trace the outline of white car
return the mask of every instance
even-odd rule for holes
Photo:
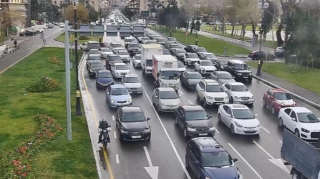
[[[222,122],[223,123],[229,128],[231,133],[233,134],[248,135],[259,135],[261,127],[261,125],[258,119],[256,119],[257,115],[258,114],[253,114],[251,110],[246,106],[241,104],[223,104],[225,105],[220,105],[218,109],[218,122]]]
[[[298,137],[309,140],[318,140],[319,136],[320,128],[320,123],[318,118],[308,109],[304,107],[289,107],[285,108],[281,108],[278,115],[278,123],[280,127],[285,127],[294,133]]]
[[[217,70],[216,68],[210,60],[202,60],[198,61],[196,64],[195,62],[195,67],[196,71],[197,71],[201,74],[203,75],[208,74],[210,74]]]
[[[128,54],[127,50],[118,50],[117,53],[121,58],[123,62],[130,62],[130,58],[131,60],[129,53]]]
[[[122,84],[127,88],[130,93],[134,93],[141,94],[143,93],[143,89],[142,86],[141,81],[138,77],[137,75],[133,74],[128,74],[124,76],[123,76],[122,80]]]
[[[174,112],[181,104],[181,102],[179,94],[178,95],[177,91],[170,87],[160,87],[153,90],[152,101],[159,114],[161,112]]]
[[[186,71],[186,66],[180,61],[178,61],[178,68],[180,72],[181,73],[185,71]]]
[[[184,59],[185,64],[188,65],[193,65],[199,61],[200,61],[200,60],[197,54],[195,53],[186,53],[186,55]]]
[[[104,59],[110,54],[114,54],[112,50],[108,48],[104,47],[106,48],[101,48],[100,51],[101,58],[105,58]]]
[[[128,67],[125,63],[113,63],[111,66],[111,72],[114,78],[121,78],[126,75],[130,73],[130,71]]]
[[[203,79],[197,84],[196,88],[197,94],[196,94],[198,102],[199,101],[201,101],[204,107],[207,105],[218,105],[225,104],[229,102],[229,98],[227,94],[228,93],[225,93],[223,88],[222,87],[217,81],[210,79]]]
[[[134,54],[132,61],[134,68],[138,68],[139,67],[140,69],[141,65],[141,54],[136,54],[135,56]]]
[[[64,23],[60,23],[59,27],[61,28],[65,28],[65,24]]]
[[[223,86],[225,92],[227,93],[229,97],[230,103],[234,103],[247,104],[252,105],[254,102],[254,98],[252,93],[247,88],[243,83],[239,82],[229,82],[221,85]]]

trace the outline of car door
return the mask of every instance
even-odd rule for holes
[[[224,105],[223,106],[220,114],[221,116],[221,121],[226,125],[227,125],[226,121],[228,120],[225,118],[228,118],[228,112],[227,112],[229,108],[228,106]]]
[[[294,132],[297,124],[297,118],[298,120],[296,113],[292,110],[291,111],[289,120],[288,118],[288,123],[286,125],[287,128],[293,132]]]
[[[153,103],[157,106],[158,106],[159,100],[159,90],[157,89],[156,88],[153,92],[153,96],[152,97]]]
[[[115,118],[116,122],[116,126],[119,131],[121,127],[121,116],[122,112],[121,114],[121,108],[118,108]]]
[[[226,84],[221,85],[223,86],[225,92],[228,94],[230,100],[231,94],[231,85],[228,83]]]
[[[279,117],[281,117],[283,121],[283,125],[287,126],[288,122],[289,124],[291,120],[290,113],[291,115],[291,109],[290,108],[286,108],[282,114],[281,112],[281,116]]]
[[[204,95],[204,90],[205,86],[203,82],[201,80],[197,85],[196,87],[197,91],[197,93],[200,99],[203,99]]]
[[[106,90],[106,101],[109,102],[110,100],[110,91],[111,93],[110,88],[109,86]]]
[[[198,147],[195,143],[192,143],[192,147],[191,152],[192,150],[190,157],[192,162],[191,162],[190,166],[192,170],[196,176],[196,178],[200,178],[201,171],[200,166],[201,166],[200,161],[201,163],[200,158],[200,151]]]
[[[181,83],[184,85],[186,85],[187,77],[187,73],[185,72],[184,71],[180,77],[181,79]]]

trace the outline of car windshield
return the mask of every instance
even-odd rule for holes
[[[131,42],[135,39],[129,38],[124,40],[126,41],[124,42]]]
[[[129,44],[129,48],[138,47],[139,47],[139,44]]]
[[[197,54],[193,53],[189,53],[188,56],[188,58],[198,58]]]
[[[118,48],[123,46],[120,44],[112,44],[113,49],[114,48]]]
[[[255,118],[253,114],[250,109],[233,109],[233,115],[235,119],[253,119]]]
[[[185,66],[180,60],[178,63],[178,68],[184,68]]]
[[[133,57],[137,60],[141,60],[141,55],[136,55]]]
[[[126,77],[125,79],[125,83],[139,83],[140,81],[138,77]]]
[[[125,65],[116,65],[115,68],[117,70],[127,70],[129,68]]]
[[[235,64],[235,70],[247,70],[248,68],[249,67],[245,64]]]
[[[176,44],[172,44],[171,43],[170,48],[180,48],[180,45]]]
[[[188,75],[188,79],[202,79],[203,78],[201,74],[197,73],[193,73],[195,74],[190,74]]]
[[[128,112],[124,113],[123,112],[121,121],[124,122],[139,122],[146,121],[146,119],[143,113],[141,112],[131,112],[127,113]]]
[[[225,65],[229,62],[226,60],[219,60],[219,62],[221,65]]]
[[[121,51],[117,53],[120,55],[128,55],[128,52],[126,51]]]
[[[112,61],[122,60],[121,59],[121,57],[117,56],[109,56],[109,60]]]
[[[198,47],[197,52],[207,52],[207,50],[203,47]]]
[[[180,50],[176,50],[176,53],[179,54],[185,54],[187,52],[184,50],[178,49]]]
[[[157,39],[157,42],[165,42],[165,40],[163,39]]]
[[[92,63],[91,66],[91,68],[104,68],[103,64],[101,63]]]
[[[312,113],[299,113],[297,114],[298,116],[299,122],[304,123],[319,123],[319,119]]]
[[[112,77],[111,73],[108,73],[104,72],[102,73],[98,73],[98,78],[112,78]]]
[[[233,78],[231,74],[227,73],[220,73],[222,74],[218,74],[218,77],[221,79],[232,79]]]
[[[178,99],[179,97],[180,96],[176,93],[178,92],[172,91],[160,91],[159,94],[159,98],[162,99]]]
[[[203,167],[219,167],[232,166],[233,164],[233,162],[231,156],[225,151],[220,151],[218,152],[210,152],[202,153],[202,163]]]
[[[140,40],[151,40],[147,37],[144,37]]]
[[[292,99],[290,94],[286,93],[282,93],[278,92],[279,93],[274,93],[274,98],[277,100],[291,100]]]
[[[152,60],[146,60],[146,66],[152,67]]]
[[[89,56],[89,60],[100,60],[100,56]]]
[[[102,48],[101,51],[104,52],[111,52],[113,51],[108,48]]]
[[[90,50],[89,54],[99,54],[99,50],[95,49],[94,50]]]
[[[163,54],[166,55],[170,55],[170,51],[166,49],[163,49]]]
[[[206,57],[209,58],[216,58],[216,56],[212,54],[206,54]]]
[[[219,85],[207,85],[206,88],[206,92],[224,92],[223,88]]]
[[[232,85],[231,87],[231,91],[246,91],[247,89],[245,85]]]
[[[161,74],[161,78],[164,79],[168,80],[173,79],[175,80],[178,79],[179,75],[180,72],[178,71],[162,71]]]
[[[200,61],[200,66],[212,66],[212,62],[210,61]]]
[[[125,88],[113,88],[111,91],[111,95],[117,95],[115,96],[122,95],[128,95],[129,94],[127,89]]]
[[[208,116],[205,110],[201,110],[197,111],[186,111],[186,117],[185,115],[186,121],[202,120],[208,120]]]

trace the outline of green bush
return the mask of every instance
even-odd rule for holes
[[[26,90],[30,92],[52,92],[57,91],[61,89],[61,85],[55,80],[50,78],[51,77],[44,76],[40,78],[28,87]]]
[[[62,61],[57,58],[59,57],[54,56],[52,57],[51,57],[46,60],[48,63],[60,65],[62,64]]]
[[[81,36],[80,35],[79,40],[90,40],[90,38],[86,36]]]

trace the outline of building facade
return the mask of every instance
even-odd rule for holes
[[[31,25],[31,1],[27,0],[1,0],[0,5],[2,10],[7,9],[9,12],[10,17],[12,21],[12,25],[16,27],[18,31],[18,32],[26,27],[30,27]]]
[[[140,16],[146,12],[148,12],[149,16],[151,16],[158,11],[160,7],[165,6],[163,7],[167,7],[172,0],[128,0],[127,2],[127,6],[134,12],[140,15]],[[180,0],[176,0],[177,3],[180,4]]]

